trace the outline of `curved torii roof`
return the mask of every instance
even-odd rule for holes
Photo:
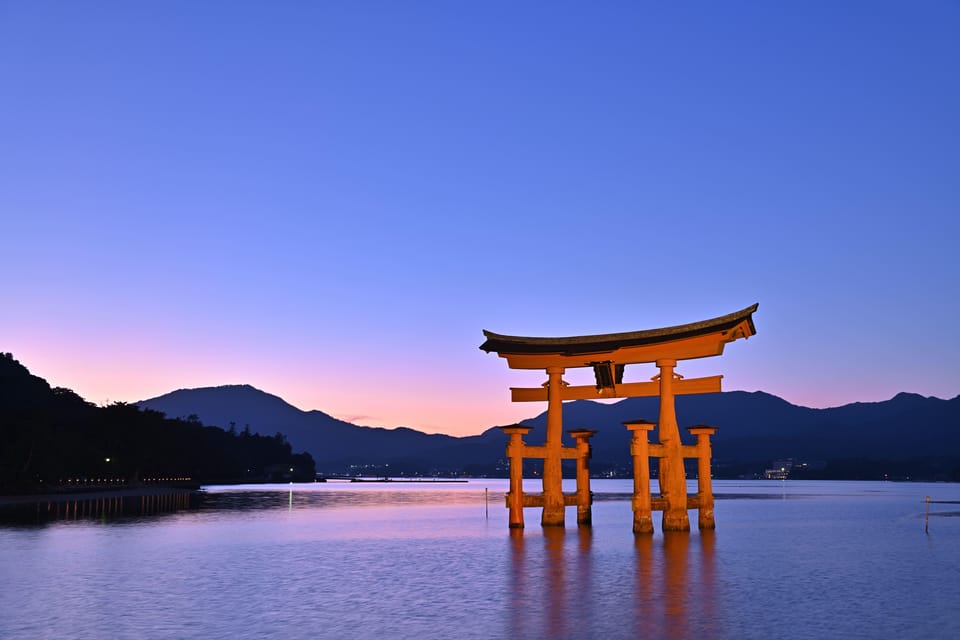
[[[747,338],[757,333],[751,316],[758,309],[758,303],[742,310],[712,319],[683,325],[631,332],[569,337],[528,337],[503,335],[483,330],[486,340],[479,348],[485,351],[494,352],[506,359],[510,368],[537,369],[558,365],[567,368],[592,366],[598,362],[625,364],[653,362],[659,359],[688,359],[720,355],[726,343],[742,338]]]

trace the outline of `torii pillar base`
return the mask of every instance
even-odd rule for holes
[[[689,514],[685,511],[669,510],[665,510],[663,514],[662,527],[663,531],[677,531],[690,532]]]

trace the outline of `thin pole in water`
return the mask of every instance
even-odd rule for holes
[[[925,503],[926,503],[925,524],[925,533],[929,534],[929,505],[931,501],[930,496],[926,496]]]
[[[485,513],[486,519],[489,519],[489,489],[485,487]]]

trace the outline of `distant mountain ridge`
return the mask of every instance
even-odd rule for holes
[[[960,396],[947,400],[903,392],[884,402],[856,403],[825,409],[802,407],[765,392],[733,391],[677,397],[677,412],[683,436],[692,442],[684,427],[704,423],[720,428],[713,440],[714,460],[722,465],[759,467],[779,458],[825,461],[838,459],[903,460],[929,457],[960,461]],[[154,409],[175,418],[196,415],[203,423],[241,430],[247,427],[262,435],[285,434],[295,449],[309,451],[317,463],[317,468],[344,471],[351,465],[392,465],[393,469],[415,472],[502,468],[506,438],[494,427],[477,436],[461,437],[424,433],[404,427],[389,429],[359,426],[332,417],[318,410],[302,411],[279,398],[246,384],[182,390],[137,403],[139,407]],[[583,400],[564,404],[564,429],[589,428],[598,432],[594,439],[593,470],[629,470],[629,435],[622,422],[640,417],[656,422],[659,409],[658,397],[626,399],[609,405]],[[527,439],[530,444],[541,444],[545,437],[546,411],[522,422],[534,427]]]
[[[698,424],[709,424],[720,429],[713,439],[714,459],[718,461],[759,462],[788,457],[821,460],[841,458],[902,459],[911,457],[960,456],[960,396],[947,400],[902,393],[884,402],[851,404],[829,409],[815,409],[794,405],[778,397],[762,392],[731,391],[722,393],[681,396],[676,398],[677,414],[681,428]],[[659,408],[658,398],[634,398],[608,405],[570,403],[564,410],[564,428],[598,428],[602,431],[594,438],[594,457],[598,459],[613,458],[618,448],[627,447],[627,436],[621,422],[642,417],[656,422]],[[527,423],[545,426],[545,414]],[[612,436],[601,441],[600,434]]]
[[[319,410],[302,411],[279,397],[247,385],[227,385],[223,386],[179,390],[135,404],[141,407],[160,411],[172,417],[197,416],[203,423],[240,431],[248,427],[252,432],[264,435],[284,434],[296,449],[310,452],[319,465],[382,464],[392,461],[412,464],[425,459],[429,452],[457,441],[456,437],[439,434],[427,434],[404,427],[392,429],[359,426],[333,417]]]

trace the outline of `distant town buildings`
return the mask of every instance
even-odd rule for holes
[[[825,466],[825,462],[820,461],[804,462],[798,462],[791,458],[773,460],[772,466],[764,471],[763,478],[765,479],[784,480],[789,478],[791,473],[795,471],[822,470]]]

